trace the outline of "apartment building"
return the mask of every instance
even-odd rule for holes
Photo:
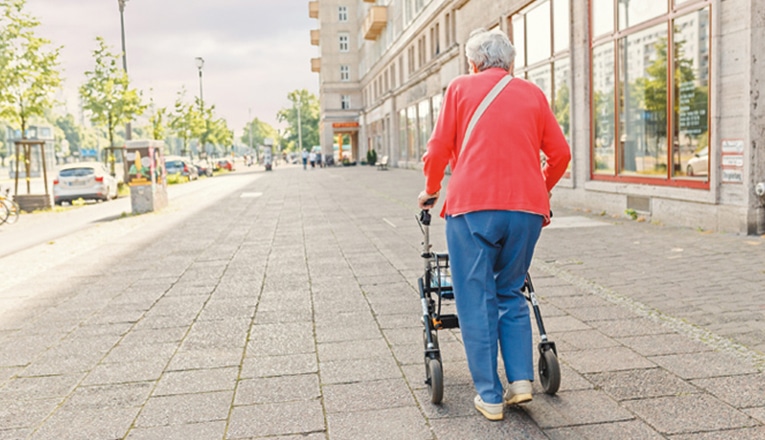
[[[516,47],[515,75],[535,83],[544,91],[572,149],[573,161],[554,195],[568,205],[619,216],[636,215],[658,223],[753,234],[765,234],[765,120],[765,106],[759,105],[760,91],[765,80],[765,1],[749,0],[310,0],[309,15],[319,21],[310,38],[319,47],[320,57],[311,60],[313,70],[320,74],[322,148],[327,155],[342,138],[352,160],[361,160],[369,149],[389,158],[391,166],[421,169],[421,158],[442,103],[443,91],[455,76],[468,73],[463,44],[474,28],[497,28],[507,33]]]

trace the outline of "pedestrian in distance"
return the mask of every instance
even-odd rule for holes
[[[442,109],[423,158],[425,188],[417,198],[420,209],[428,209],[438,200],[446,166],[450,164],[452,172],[448,192],[440,214],[444,219],[456,306],[469,368],[477,394],[474,400],[475,408],[489,420],[503,420],[505,406],[531,401],[534,375],[530,315],[522,289],[542,227],[550,222],[550,192],[565,172],[571,157],[570,148],[543,92],[533,83],[512,76],[515,49],[503,31],[479,29],[471,33],[465,48],[470,74],[457,77],[449,85],[445,93]],[[508,387],[506,391],[498,374],[497,351],[501,351]],[[540,152],[546,156],[546,163],[540,166]]]
[[[316,158],[316,153],[312,151],[311,152],[309,155],[309,157],[310,165],[312,169],[315,168]]]
[[[302,153],[302,157],[303,169],[306,170],[307,168],[308,154],[307,149],[304,149]]]

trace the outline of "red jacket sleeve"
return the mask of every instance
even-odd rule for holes
[[[565,173],[571,158],[571,153],[570,148],[554,115],[549,106],[547,106],[548,111],[544,112],[544,130],[541,148],[547,159],[542,172],[549,193]]]

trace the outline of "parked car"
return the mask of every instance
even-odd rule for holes
[[[213,165],[209,161],[205,160],[201,160],[194,162],[195,167],[196,166],[199,176],[203,176],[211,177],[213,174]]]
[[[118,192],[118,182],[108,171],[104,165],[98,162],[84,162],[65,165],[59,171],[53,182],[53,195],[55,204],[60,205],[65,202],[71,202],[78,199],[89,200],[99,200],[106,201],[117,198]]]
[[[167,156],[165,159],[165,167],[168,176],[177,175],[179,179],[189,181],[198,179],[199,173],[196,166],[187,158],[176,156]]]
[[[686,169],[686,175],[691,177],[696,176],[706,176],[708,173],[708,147],[704,147],[693,155],[695,156],[689,160]]]
[[[216,169],[224,169],[230,171],[234,171],[234,166],[233,162],[229,159],[219,159],[216,163]]]

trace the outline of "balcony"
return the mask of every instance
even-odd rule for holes
[[[311,58],[311,71],[314,72],[320,72],[321,68],[321,58]]]
[[[318,46],[319,46],[320,30],[316,29],[310,31],[311,45]]]
[[[376,40],[382,32],[387,23],[387,6],[371,6],[364,21],[363,28],[364,38],[367,40]]]
[[[314,1],[309,1],[309,17],[311,18],[318,19],[319,17],[319,1],[317,0],[312,0]]]

